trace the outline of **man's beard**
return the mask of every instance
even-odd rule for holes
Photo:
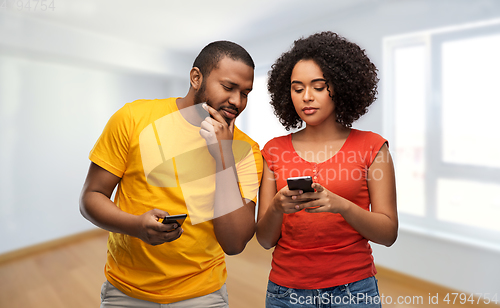
[[[196,105],[205,102],[207,102],[207,98],[206,100],[205,95],[206,85],[205,80],[203,80],[199,90],[195,93],[194,100],[194,104]]]
[[[227,123],[229,125],[231,121],[232,120],[225,117],[220,113],[222,108],[216,109],[212,103],[210,101],[205,95],[206,87],[205,81],[203,80],[199,90],[195,93],[194,100],[194,102],[195,106],[204,103],[217,110],[215,111],[219,112],[224,119]],[[226,107],[234,110],[238,113],[238,110],[236,110],[237,109],[230,107]],[[212,118],[214,116],[210,115],[211,119]]]
[[[205,81],[203,80],[199,90],[195,92],[194,99],[194,104],[195,108],[199,115],[202,119],[206,117],[207,115],[208,114],[212,118],[214,117],[204,109],[200,107],[202,103],[206,103],[208,105],[213,108],[213,106],[205,96],[205,92],[206,88]]]

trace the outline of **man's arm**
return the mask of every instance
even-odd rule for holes
[[[207,105],[207,111],[211,114],[213,118],[207,117],[203,122],[201,126],[200,134],[207,142],[209,151],[216,161],[216,185],[214,207],[214,231],[217,239],[226,254],[233,255],[241,253],[250,239],[252,238],[255,232],[255,203],[242,197],[238,184],[238,177],[232,149],[234,126],[234,118],[229,125],[216,110]]]
[[[232,159],[233,164],[229,166],[223,171],[216,174],[216,185],[214,211],[214,231],[218,241],[226,254],[233,255],[241,253],[250,239],[252,238],[255,232],[255,202],[242,198],[235,173],[234,158],[230,158],[226,158],[226,162]]]
[[[173,224],[163,224],[158,221],[159,219],[169,215],[167,212],[155,209],[138,216],[124,212],[115,205],[110,199],[113,191],[121,179],[113,174],[94,163],[91,163],[86,180],[83,187],[80,198],[80,211],[84,217],[100,228],[113,232],[125,234],[136,237],[151,245],[157,245],[177,239],[182,233],[182,228],[178,228],[171,232],[165,232],[173,228]]]

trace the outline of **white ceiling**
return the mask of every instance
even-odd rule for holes
[[[35,55],[50,54],[62,58],[72,58],[94,63],[100,63],[163,74],[175,74],[189,66],[202,47],[213,40],[231,40],[244,46],[252,56],[260,73],[265,73],[280,53],[289,48],[295,39],[318,31],[331,30],[336,31],[367,48],[374,59],[380,61],[380,41],[383,36],[434,28],[500,16],[500,0],[270,0],[66,0],[40,0],[47,4],[54,3],[56,9],[43,11],[39,6],[37,10],[18,9],[17,5],[26,1],[0,0],[7,5],[7,9],[0,7],[0,48],[10,49],[14,52],[25,51]],[[33,5],[38,0],[29,0]]]
[[[151,46],[166,48],[172,51],[195,53],[208,42],[220,39],[227,39],[242,43],[258,39],[263,36],[310,23],[328,14],[355,6],[365,2],[379,2],[375,0],[323,0],[317,1],[295,0],[143,0],[54,0],[55,10],[41,11],[40,7],[35,12],[24,9],[18,12],[14,6],[10,9],[12,13],[56,23],[69,27],[115,37]],[[6,0],[12,6],[14,0]],[[46,0],[47,5],[53,0]]]

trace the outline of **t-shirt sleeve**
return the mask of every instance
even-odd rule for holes
[[[387,140],[385,139],[381,136],[375,133],[371,132],[368,132],[365,138],[365,147],[367,147],[370,154],[366,163],[368,167],[373,163],[383,145],[385,144],[389,145]]]
[[[237,163],[237,168],[238,180],[241,194],[243,198],[253,201],[255,203],[257,203],[257,196],[262,174],[263,162],[258,143],[254,143],[251,147],[251,151],[248,151],[244,158]]]
[[[261,153],[266,163],[270,170],[274,172],[274,163],[276,154],[274,153],[273,155],[273,149],[277,149],[275,145],[274,145],[276,137],[268,142],[266,144],[262,150]]]
[[[104,169],[121,178],[126,170],[126,164],[129,146],[131,116],[129,106],[126,105],[120,109],[110,118],[101,135],[94,146],[89,155],[90,160]]]

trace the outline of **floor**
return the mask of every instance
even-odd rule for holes
[[[35,307],[40,308],[62,308],[99,307],[100,286],[104,280],[103,268],[106,252],[106,234],[100,234],[85,239],[0,264],[0,307],[17,308]],[[253,238],[248,244],[244,252],[239,255],[226,257],[229,276],[227,283],[231,308],[249,308],[264,307],[266,292],[267,280],[270,268],[272,250],[266,251]],[[404,308],[423,307],[459,307],[463,308],[474,307],[500,307],[495,305],[473,304],[469,302],[461,304],[458,296],[453,305],[453,291],[384,269],[379,269],[377,276],[380,291],[385,303],[384,307]],[[450,294],[450,305],[443,301],[446,294]],[[435,302],[437,293],[439,300]]]

